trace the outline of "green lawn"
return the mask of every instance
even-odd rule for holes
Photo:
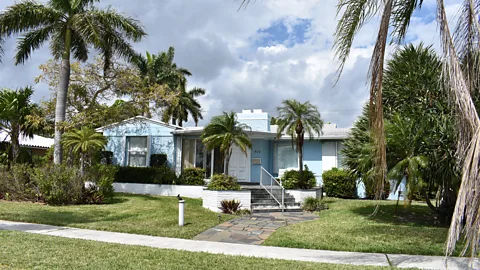
[[[112,203],[101,205],[50,206],[34,203],[0,201],[0,219],[62,226],[140,234],[188,239],[224,221],[234,217],[222,214],[220,222],[217,214],[202,207],[202,200],[185,198],[185,227],[178,227],[178,201],[176,197],[164,197],[117,194]]]
[[[398,215],[394,217],[395,201],[383,201],[378,214],[370,219],[369,215],[373,212],[375,201],[355,200],[325,199],[330,209],[320,212],[320,219],[314,221],[297,224],[279,229],[266,240],[265,245],[300,248],[383,253],[435,255],[444,255],[443,250],[449,225],[439,221],[432,213],[426,205],[417,203],[405,208],[402,200],[399,205]]]
[[[136,246],[121,245],[82,240],[78,240],[0,230],[0,238],[3,242],[0,246],[0,269],[189,269],[229,269],[289,269],[337,269],[391,269],[386,267],[374,267],[339,265],[277,260],[235,256],[219,255],[182,251],[158,249]]]

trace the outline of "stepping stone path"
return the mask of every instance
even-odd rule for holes
[[[283,213],[276,212],[272,213],[255,213],[250,216],[246,216],[225,222],[203,232],[194,237],[195,240],[232,243],[247,244],[260,245],[274,232],[281,227],[301,222],[314,220],[319,218],[318,214],[302,212],[291,212]]]

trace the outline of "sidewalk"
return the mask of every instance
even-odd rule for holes
[[[340,264],[366,265],[377,266],[393,266],[403,268],[409,268],[414,267],[424,269],[445,269],[444,257],[436,256],[401,255],[389,254],[348,252],[302,249],[261,246],[190,240],[111,232],[71,228],[37,224],[6,221],[0,221],[0,229],[19,231],[44,235],[79,239],[121,244],[145,246],[156,248],[183,250],[197,252],[205,252],[215,254],[235,255],[277,259],[317,262]],[[469,259],[463,258],[451,258],[448,262],[448,269],[468,269]],[[474,260],[473,269],[480,269],[480,260]]]

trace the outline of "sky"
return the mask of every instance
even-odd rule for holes
[[[277,108],[284,99],[296,99],[302,102],[309,101],[317,106],[325,122],[335,123],[340,127],[351,127],[361,112],[362,107],[368,98],[367,73],[371,54],[378,29],[378,18],[374,18],[358,33],[345,68],[336,85],[338,63],[332,48],[337,21],[336,12],[337,0],[271,0],[253,1],[244,9],[239,10],[240,0],[102,0],[100,6],[109,7],[141,21],[149,35],[134,46],[137,51],[155,53],[167,50],[169,46],[174,46],[176,51],[175,62],[193,73],[188,79],[188,87],[204,87],[208,93],[200,99],[204,117],[200,125],[207,124],[210,118],[225,111],[239,112],[243,109],[262,109],[275,117]],[[38,102],[51,95],[46,84],[35,84],[34,78],[40,74],[39,66],[51,58],[47,44],[35,51],[30,59],[23,65],[15,66],[13,60],[17,38],[9,38],[5,45],[5,55],[0,66],[0,87],[16,88],[31,85],[35,88],[34,101]],[[438,48],[438,30],[435,18],[436,0],[425,0],[422,9],[415,14],[407,35],[407,42],[431,44]],[[445,0],[448,17],[453,18],[460,5],[461,0]],[[13,4],[15,0],[0,0],[0,11]],[[396,47],[388,47],[387,53],[391,55]],[[194,125],[191,119],[186,125]]]

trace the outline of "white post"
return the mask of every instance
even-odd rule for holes
[[[180,200],[179,203],[179,226],[184,226],[184,212],[185,202],[184,200]]]

